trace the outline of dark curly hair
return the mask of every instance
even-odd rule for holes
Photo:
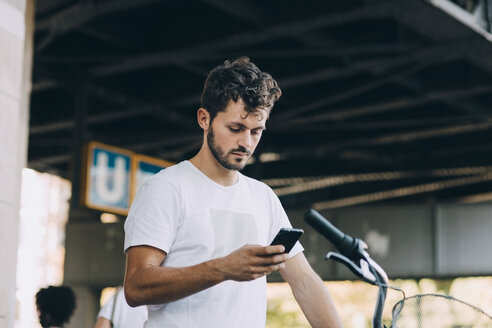
[[[35,296],[37,307],[40,313],[40,322],[43,327],[54,325],[62,326],[63,324],[67,323],[74,312],[76,305],[76,298],[71,288],[64,286],[48,286],[50,287],[40,289]]]
[[[263,72],[247,57],[241,57],[233,61],[227,60],[222,64],[216,67],[207,76],[201,98],[201,107],[207,110],[213,120],[218,112],[224,111],[230,100],[236,102],[241,98],[245,105],[245,110],[249,113],[264,110],[269,114],[275,103],[281,95],[281,91],[277,83],[270,74]]]

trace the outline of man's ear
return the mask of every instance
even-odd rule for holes
[[[210,116],[209,112],[205,109],[201,107],[197,110],[197,117],[198,123],[202,129],[206,131],[209,129],[210,121]]]

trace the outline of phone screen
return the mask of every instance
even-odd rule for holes
[[[303,229],[289,228],[282,228],[278,233],[272,242],[271,245],[277,245],[282,244],[285,248],[285,249],[284,253],[288,253],[299,239],[303,233]]]

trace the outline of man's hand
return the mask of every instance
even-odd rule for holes
[[[244,281],[253,280],[284,268],[285,266],[284,262],[289,259],[289,254],[283,254],[284,246],[280,245],[268,246],[246,245],[224,257],[216,260],[216,269],[223,274],[225,280]]]

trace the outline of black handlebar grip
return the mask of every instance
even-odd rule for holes
[[[358,240],[344,233],[337,228],[319,213],[313,209],[311,209],[304,214],[304,220],[313,228],[327,239],[339,250],[341,254],[351,257],[355,253],[353,252],[358,252]]]

